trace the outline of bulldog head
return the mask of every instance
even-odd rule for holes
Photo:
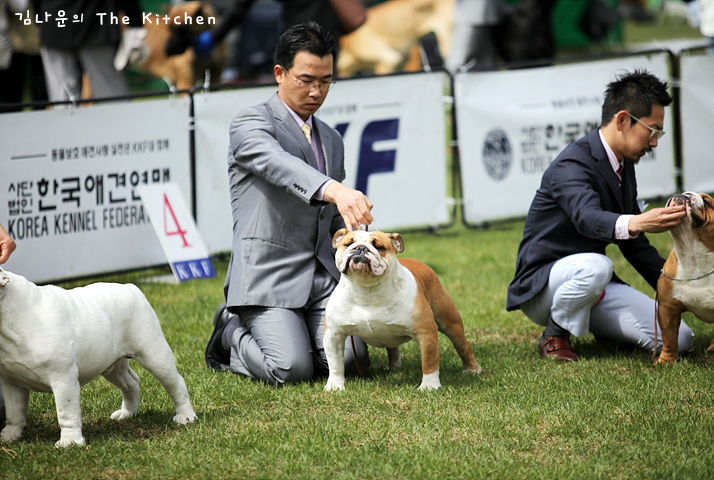
[[[343,228],[335,233],[332,244],[336,250],[336,264],[341,273],[363,285],[367,286],[379,283],[397,263],[396,255],[404,251],[404,243],[401,235],[397,233],[369,232],[361,230],[349,231]]]
[[[687,215],[680,225],[670,231],[676,246],[678,242],[682,242],[688,239],[697,241],[704,245],[709,251],[714,251],[714,199],[705,193],[699,194],[692,192],[683,192],[685,193],[673,195],[667,202],[667,206],[680,205],[686,205],[687,211]]]

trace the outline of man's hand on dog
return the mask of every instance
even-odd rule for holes
[[[642,232],[651,233],[659,233],[668,231],[680,224],[686,215],[686,205],[675,205],[666,207],[652,209],[646,212],[634,216],[630,219],[628,228],[631,235],[635,235]]]
[[[373,219],[371,212],[373,205],[369,199],[361,191],[347,187],[338,182],[332,182],[326,189],[324,193],[324,199],[336,205],[344,221],[346,227],[349,231],[359,229],[359,225],[368,225],[372,223]]]

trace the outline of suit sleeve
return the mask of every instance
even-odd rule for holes
[[[659,276],[664,264],[665,260],[659,253],[655,247],[650,244],[645,233],[641,233],[635,238],[621,242],[619,247],[624,257],[647,282],[656,291]],[[631,210],[634,214],[640,214],[641,212],[636,200],[637,194],[633,195]]]
[[[307,164],[305,160],[294,155],[286,150],[279,142],[277,138],[276,126],[267,119],[266,115],[255,109],[251,108],[239,113],[233,120],[230,127],[229,156],[229,162],[237,165],[247,171],[262,178],[270,184],[286,189],[308,203],[312,202],[314,196],[324,182],[330,178]]]

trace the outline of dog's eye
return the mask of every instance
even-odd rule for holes
[[[387,249],[382,245],[377,243],[373,243],[374,248],[379,251],[384,251]]]

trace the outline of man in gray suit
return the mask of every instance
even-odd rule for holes
[[[336,43],[328,32],[313,22],[292,26],[279,38],[274,69],[279,91],[266,102],[239,112],[231,122],[228,167],[233,220],[232,254],[225,286],[226,304],[218,309],[214,318],[215,328],[206,350],[207,365],[217,371],[228,370],[276,385],[307,380],[318,374],[327,374],[328,370],[322,342],[324,331],[324,308],[339,279],[331,243],[333,233],[342,226],[352,229],[372,223],[371,202],[363,193],[339,183],[344,179],[344,148],[340,134],[314,116],[334,82],[333,65]],[[368,368],[367,346],[361,339],[347,339],[346,366],[351,371]]]

